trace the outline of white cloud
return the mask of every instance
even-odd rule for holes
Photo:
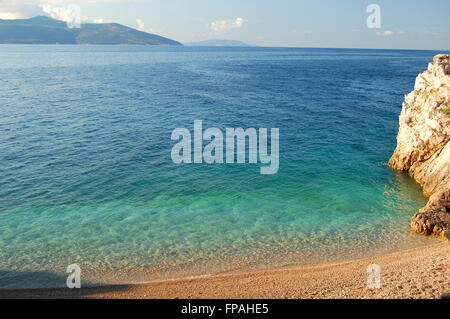
[[[139,18],[138,19],[137,17],[136,22],[138,26],[138,30],[146,32],[145,31],[145,24],[143,20]]]
[[[14,19],[25,18],[38,15],[43,13],[41,8],[37,5],[41,2],[37,1],[28,1],[4,0],[0,0],[0,18],[7,19]]]
[[[74,10],[74,5],[62,6],[54,6],[46,3],[46,4],[39,5],[43,12],[50,16],[51,18],[67,22],[72,21],[74,13],[79,15],[80,22],[85,23],[103,23],[105,19],[99,18],[92,19],[89,17],[81,15],[81,8],[78,6],[78,10]]]
[[[21,13],[19,12],[0,12],[0,19],[17,19],[21,18]]]
[[[242,18],[237,18],[235,21],[235,22],[236,27],[240,27],[245,23],[243,22],[247,22]]]
[[[379,30],[376,30],[375,33],[376,35],[380,36],[384,36],[401,35],[406,33],[403,31],[395,31],[387,29],[383,31]]]
[[[71,13],[69,6],[74,3],[79,4],[98,1],[107,2],[111,2],[116,0],[78,0],[74,1],[66,0],[0,0],[0,18],[5,19],[13,19],[28,18],[40,15],[46,15],[59,20],[68,21]],[[80,17],[83,22],[103,23],[103,19],[92,19],[88,17]]]
[[[162,34],[164,33],[160,30],[159,29],[155,29],[147,27],[146,26],[143,20],[139,18],[136,18],[135,20],[137,25],[137,29],[140,31],[155,34]]]
[[[69,21],[70,17],[71,17],[72,11],[67,7],[60,6],[60,7],[53,6],[49,4],[43,4],[39,6],[41,7],[43,12],[47,14],[52,18],[63,21]]]
[[[226,32],[234,28],[241,28],[247,21],[244,19],[239,17],[233,20],[216,20],[212,22],[211,21],[210,28],[215,32]]]

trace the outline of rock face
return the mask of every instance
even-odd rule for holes
[[[414,90],[406,96],[400,117],[400,126],[397,138],[397,147],[389,162],[389,166],[394,169],[407,171],[419,183],[423,186],[424,193],[430,196],[428,204],[413,216],[411,222],[412,231],[428,235],[434,235],[444,239],[450,240],[450,97],[450,55],[441,54],[434,57],[433,62],[429,64],[428,69],[417,77]]]

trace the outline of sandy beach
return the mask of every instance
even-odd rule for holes
[[[443,242],[431,245],[387,254],[373,257],[332,264],[320,264],[312,266],[283,269],[277,269],[236,274],[217,275],[206,277],[174,280],[170,281],[130,285],[122,285],[75,289],[45,289],[0,291],[0,298],[134,298],[141,299],[161,298],[165,299],[178,298],[182,299],[223,298],[290,298],[294,299],[301,298],[441,298],[443,294],[450,293],[450,244]],[[367,266],[371,264],[378,264],[381,268],[381,289],[367,289]]]

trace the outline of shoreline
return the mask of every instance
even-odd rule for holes
[[[79,289],[51,288],[0,290],[0,298],[76,298],[175,299],[204,299],[261,298],[265,299],[342,298],[362,299],[371,298],[439,298],[446,293],[450,293],[450,244],[443,242],[438,242],[430,245],[393,252],[375,256],[332,263],[326,262],[308,266],[296,266],[244,272],[192,277],[144,283],[94,286]],[[381,268],[381,289],[367,289],[367,265],[378,264]]]

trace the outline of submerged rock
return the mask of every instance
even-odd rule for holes
[[[428,69],[417,77],[414,90],[406,95],[399,121],[400,125],[397,140],[397,146],[394,153],[389,162],[389,166],[394,169],[407,171],[419,183],[423,186],[424,193],[430,196],[428,204],[413,216],[411,222],[412,231],[428,235],[434,235],[444,239],[450,240],[450,55],[441,54],[434,57],[433,62],[429,64]]]

